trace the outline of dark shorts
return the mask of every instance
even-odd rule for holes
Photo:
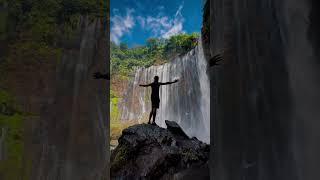
[[[153,108],[159,108],[160,103],[160,99],[151,99],[152,107]]]

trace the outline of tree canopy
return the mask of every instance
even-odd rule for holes
[[[92,20],[103,16],[103,13],[106,12],[106,4],[101,4],[105,1],[97,0],[0,0],[0,21],[0,43],[5,43],[0,47],[4,47],[3,53],[0,56],[0,68],[4,68],[7,63],[14,63],[19,61],[32,60],[36,61],[41,60],[59,59],[63,47],[61,45],[66,41],[71,40],[76,36],[79,23],[81,17],[85,16]]]
[[[161,64],[169,61],[173,58],[179,55],[187,53],[197,45],[199,34],[197,33],[193,33],[189,35],[187,34],[182,34],[170,37],[169,39],[157,38],[149,38],[146,42],[146,46],[136,46],[132,48],[128,48],[127,44],[122,42],[118,45],[111,41],[111,73],[112,75],[128,76],[135,68],[140,67],[149,67],[156,64]]]

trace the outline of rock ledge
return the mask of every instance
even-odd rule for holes
[[[209,172],[208,163],[210,146],[194,138],[190,139],[176,122],[166,120],[167,129],[155,125],[143,124],[134,125],[122,131],[122,135],[119,139],[119,144],[111,155],[111,179],[119,179],[123,180],[128,179],[132,180],[163,179],[209,179]]]

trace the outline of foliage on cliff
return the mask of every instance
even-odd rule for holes
[[[190,34],[183,34],[170,37],[169,39],[151,38],[148,39],[145,46],[137,46],[132,48],[128,48],[127,44],[121,43],[118,45],[112,42],[111,43],[111,72],[114,77],[118,75],[126,77],[137,67],[149,67],[156,64],[161,64],[167,62],[171,59],[179,55],[187,53],[197,45],[197,40],[200,34],[194,33]]]
[[[7,7],[8,14],[12,29],[12,33],[18,33],[22,34],[26,38],[31,38],[31,39],[49,43],[53,43],[55,39],[58,35],[62,35],[70,30],[75,24],[78,19],[78,15],[88,15],[93,17],[102,15],[103,6],[101,5],[102,1],[98,0],[48,0],[44,1],[40,0],[11,0],[6,3]]]
[[[5,180],[8,179],[12,180],[25,179],[22,175],[25,175],[25,171],[28,166],[23,166],[24,162],[23,161],[23,150],[24,146],[23,139],[23,120],[26,116],[26,114],[21,112],[19,107],[15,102],[13,97],[5,91],[0,89],[0,150],[0,177]],[[30,162],[25,162],[26,164]]]
[[[104,16],[105,8],[102,0],[48,0],[44,1],[40,0],[0,0],[0,21],[0,41],[0,45],[4,50],[3,54],[0,55],[2,62],[10,60],[17,61],[23,59],[37,59],[41,58],[41,60],[53,59],[57,59],[61,53],[62,46],[64,42],[73,38],[76,32],[76,29],[82,16],[89,16],[90,18],[94,18]],[[18,55],[25,58],[16,57]]]

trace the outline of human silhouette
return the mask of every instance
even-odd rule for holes
[[[152,83],[143,85],[141,84],[138,86],[147,87],[151,86],[151,91],[152,89],[151,96],[152,109],[150,113],[149,118],[148,124],[152,123],[151,122],[151,118],[153,117],[153,123],[151,124],[156,124],[155,121],[157,110],[159,108],[160,102],[159,89],[161,85],[167,85],[172,84],[178,82],[178,80],[174,80],[173,82],[168,82],[162,83],[164,82],[159,82],[159,77],[155,75],[154,80]]]

